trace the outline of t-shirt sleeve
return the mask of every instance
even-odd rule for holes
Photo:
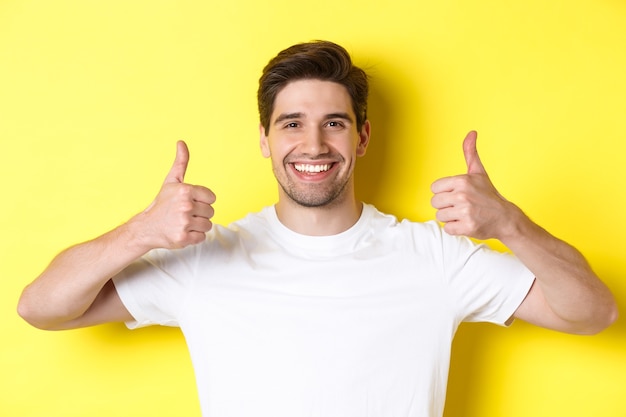
[[[451,236],[441,230],[443,242],[443,264],[444,272],[451,288],[452,299],[458,315],[459,321],[480,322],[489,322],[505,326],[509,320],[527,295],[535,279],[533,274],[512,254],[495,251],[483,244],[478,244],[467,238]]]
[[[172,250],[156,249],[143,256],[112,279],[121,300],[135,320],[125,323],[130,329],[152,325],[179,326],[178,318],[195,274],[195,257],[196,247],[191,246],[184,249]]]

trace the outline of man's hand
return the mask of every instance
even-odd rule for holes
[[[216,198],[213,192],[205,187],[183,183],[189,160],[189,151],[184,141],[178,141],[177,146],[176,158],[158,194],[152,204],[142,213],[133,219],[139,221],[139,235],[143,243],[152,248],[162,248],[175,249],[202,242],[205,238],[205,233],[213,227],[210,220],[214,213],[212,206]]]
[[[94,239],[71,247],[60,253],[34,282],[25,288],[18,307],[19,314],[32,325],[44,329],[64,329],[88,326],[108,322],[132,320],[132,316],[121,302],[111,281],[114,276],[151,249],[158,248],[179,248],[202,242],[212,226],[210,219],[214,214],[211,205],[215,200],[215,195],[205,187],[189,185],[183,182],[189,159],[189,153],[185,143],[179,140],[174,163],[153,203],[145,210],[126,223]]]
[[[513,316],[542,327],[575,334],[595,334],[615,321],[618,315],[616,303],[610,291],[595,274],[580,252],[570,245],[556,238],[532,221],[515,205],[504,199],[493,186],[479,157],[476,148],[476,132],[471,131],[465,138],[463,147],[467,168],[467,174],[439,179],[430,186],[433,192],[432,205],[438,210],[436,219],[445,223],[444,230],[451,235],[464,235],[482,240],[492,238],[499,239],[536,276],[536,281]]]
[[[444,230],[451,235],[463,235],[479,239],[501,238],[509,232],[512,218],[520,213],[519,209],[500,195],[491,182],[477,152],[476,145],[477,135],[476,131],[470,131],[463,142],[463,150],[467,167],[467,174],[439,179],[432,184],[431,189],[434,194],[431,201],[432,206],[438,210],[436,217],[438,221],[445,223]]]

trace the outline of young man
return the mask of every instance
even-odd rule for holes
[[[504,325],[516,318],[559,331],[584,334],[596,333],[612,323],[618,313],[612,296],[576,249],[546,233],[494,189],[476,152],[476,133],[470,132],[463,143],[468,173],[436,181],[431,187],[438,220],[445,224],[400,222],[355,199],[353,171],[357,158],[365,154],[371,134],[366,112],[367,78],[341,46],[328,42],[311,42],[286,48],[265,67],[259,86],[260,140],[262,155],[270,158],[279,187],[279,202],[226,227],[212,225],[214,194],[207,188],[183,183],[189,155],[185,144],[179,141],[175,162],[154,202],[148,208],[109,233],[61,252],[38,278],[23,291],[18,312],[32,325],[46,329],[66,329],[124,320],[130,328],[155,324],[181,326],[191,352],[204,416],[442,416],[452,338],[461,321],[487,321]],[[461,236],[500,239],[516,256],[494,252]]]

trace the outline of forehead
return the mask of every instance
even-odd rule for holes
[[[290,82],[277,94],[271,119],[273,120],[279,115],[285,113],[301,113],[314,116],[319,114],[338,113],[347,113],[354,117],[351,98],[346,88],[342,85],[336,82],[311,79],[304,79]]]

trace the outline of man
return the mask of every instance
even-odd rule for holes
[[[185,143],[179,141],[175,161],[152,205],[113,231],[60,253],[37,279],[24,290],[18,312],[33,325],[46,329],[66,329],[124,320],[130,328],[153,324],[181,326],[194,364],[203,416],[442,416],[452,337],[461,321],[486,321],[504,325],[518,318],[540,326],[570,333],[589,334],[602,330],[617,318],[614,299],[577,250],[547,233],[495,191],[476,151],[476,132],[470,132],[463,143],[468,173],[438,180],[432,186],[432,203],[444,230],[436,223],[400,222],[355,199],[353,171],[357,158],[365,154],[371,134],[366,112],[367,78],[342,47],[328,41],[295,45],[279,53],[265,68],[259,86],[260,145],[263,156],[270,158],[279,187],[278,202],[227,227],[211,225],[215,196],[208,188],[183,183],[189,156]],[[494,252],[461,236],[502,241],[516,256]]]

